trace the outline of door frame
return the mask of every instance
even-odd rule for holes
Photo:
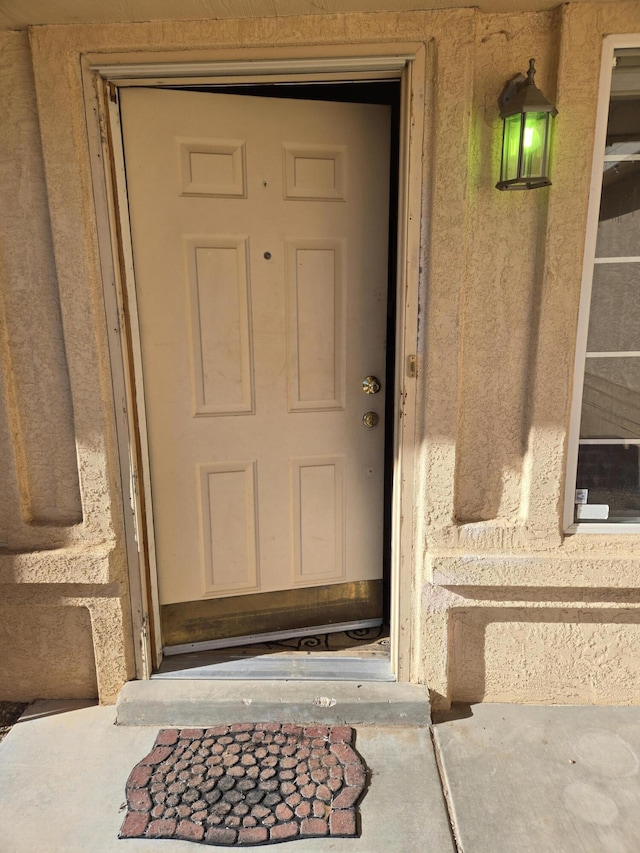
[[[394,470],[392,494],[384,497],[392,503],[391,558],[391,667],[398,681],[410,681],[418,663],[412,660],[414,616],[418,602],[413,601],[415,556],[419,552],[414,523],[416,398],[421,220],[423,199],[423,154],[426,77],[428,43],[397,43],[304,48],[231,49],[216,59],[195,62],[160,53],[146,54],[146,62],[139,52],[115,55],[87,54],[81,57],[83,86],[109,344],[123,500],[137,678],[148,678],[162,660],[162,649],[143,379],[119,106],[118,89],[124,86],[184,86],[266,82],[363,81],[398,79],[401,84],[400,141],[397,239],[394,434]]]

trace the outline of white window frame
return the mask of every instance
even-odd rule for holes
[[[576,346],[572,407],[567,458],[567,472],[565,490],[564,531],[568,534],[640,534],[640,523],[624,524],[606,521],[600,522],[574,522],[575,496],[583,391],[593,275],[596,258],[596,245],[602,184],[602,165],[604,161],[613,68],[614,50],[624,48],[640,48],[640,33],[635,34],[613,35],[604,38],[603,43],[592,173],[590,188],[590,196],[583,265],[583,271]],[[620,442],[598,438],[591,443],[605,444]],[[640,444],[640,439],[627,439],[625,444]]]

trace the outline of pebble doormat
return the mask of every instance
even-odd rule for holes
[[[348,726],[299,725],[266,722],[236,724],[207,728],[162,729],[157,736],[153,749],[131,772],[126,787],[128,811],[119,834],[120,838],[182,839],[205,844],[241,847],[323,836],[352,837],[357,835],[356,804],[364,790],[366,774],[364,765],[352,746],[354,731]]]

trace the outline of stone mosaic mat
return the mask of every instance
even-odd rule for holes
[[[357,835],[356,804],[364,790],[366,775],[364,764],[353,748],[354,729],[346,726],[299,725],[264,722],[202,728],[162,729],[157,737],[152,751],[133,768],[126,785],[127,812],[119,838],[153,838],[179,839],[221,846],[250,846],[313,837],[352,837]]]

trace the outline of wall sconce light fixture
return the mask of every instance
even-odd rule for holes
[[[557,108],[548,102],[534,83],[535,60],[531,58],[527,75],[520,73],[506,83],[499,99],[500,115],[504,123],[500,181],[495,186],[500,190],[526,190],[551,185],[548,175],[549,143],[551,129],[551,119],[557,115]]]

